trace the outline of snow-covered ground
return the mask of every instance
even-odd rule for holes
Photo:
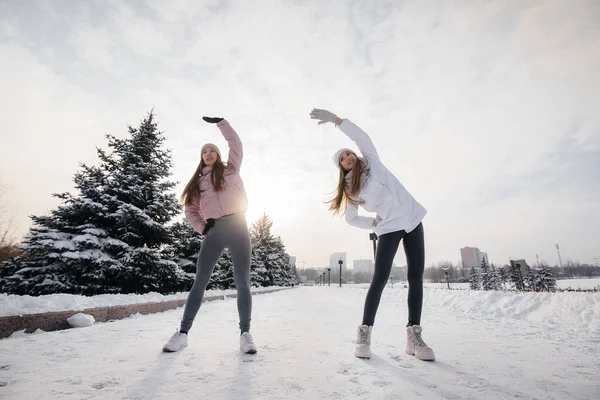
[[[425,341],[436,351],[437,362],[423,362],[404,354],[406,310],[406,289],[398,284],[384,292],[372,338],[373,358],[364,361],[353,357],[353,341],[360,318],[367,284],[342,287],[304,287],[254,297],[253,332],[260,351],[255,355],[239,354],[238,343],[236,300],[229,299],[204,303],[190,335],[189,346],[178,353],[161,353],[161,347],[177,327],[183,309],[80,328],[34,335],[21,335],[0,341],[0,399],[172,399],[181,398],[224,399],[505,399],[596,399],[600,397],[600,293],[514,293],[446,290],[432,287],[426,289],[423,324]]]
[[[171,295],[164,295],[157,293],[150,293],[141,295],[133,294],[109,294],[93,296],[86,296],[67,294],[59,294],[36,296],[24,296],[0,294],[0,316],[32,314],[36,313],[58,311],[66,311],[71,310],[78,311],[90,308],[151,302],[158,302],[181,299],[187,299],[188,292],[184,292]],[[213,296],[235,294],[236,289],[230,289],[226,290],[207,290],[205,296]],[[281,288],[276,286],[265,288],[252,288],[253,292],[258,292],[267,291]]]
[[[600,286],[600,278],[581,278],[577,279],[571,279],[557,280],[557,286],[560,288],[576,288],[589,289],[594,288]]]

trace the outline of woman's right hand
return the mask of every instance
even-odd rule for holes
[[[320,109],[313,109],[310,114],[311,119],[315,119],[319,120],[318,125],[330,122],[336,124],[334,125],[338,125],[341,123],[341,119],[335,114],[329,111]]]
[[[215,124],[220,122],[224,119],[223,118],[217,117],[209,117],[203,116],[205,117],[202,117],[204,121]]]

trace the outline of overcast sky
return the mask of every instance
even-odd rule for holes
[[[558,264],[555,246],[559,242],[563,259],[592,263],[600,254],[600,4],[597,0],[385,1],[234,0],[230,1],[62,1],[0,0],[0,181],[11,186],[6,199],[21,235],[30,227],[29,215],[45,214],[59,203],[50,194],[73,190],[72,178],[80,163],[97,163],[95,147],[106,147],[105,133],[125,137],[127,124],[135,125],[153,106],[174,158],[174,179],[179,193],[197,166],[201,144],[209,141],[227,147],[218,130],[200,120],[203,114],[227,117],[245,144],[245,162],[242,171],[250,202],[248,218],[252,223],[264,210],[272,216],[275,232],[303,267],[327,265],[329,253],[348,250],[348,260],[373,257],[367,231],[348,226],[341,217],[332,217],[324,203],[335,190],[337,173],[330,157],[339,148],[354,145],[332,125],[318,126],[307,116],[313,107],[328,109],[355,122],[370,135],[384,163],[429,211],[424,221],[427,265],[444,260],[458,262],[462,246],[476,246],[488,253],[491,262],[506,264],[510,257]],[[405,264],[404,253],[400,250],[395,262]]]

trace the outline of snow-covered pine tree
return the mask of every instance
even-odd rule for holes
[[[540,286],[540,290],[551,292],[556,290],[557,285],[556,280],[550,270],[546,265],[542,264],[538,275],[539,279]]]
[[[265,250],[257,248],[253,243],[253,246],[251,260],[251,269],[250,273],[251,283],[253,287],[265,287],[270,285],[270,280],[269,275],[267,269],[263,260],[266,259]]]
[[[229,250],[225,249],[218,261],[214,269],[209,282],[207,289],[226,289],[235,288],[235,282],[233,272],[233,262]]]
[[[538,291],[539,289],[539,278],[537,272],[533,269],[528,266],[526,266],[524,279],[528,289],[532,291]]]
[[[482,289],[485,290],[494,290],[493,287],[493,278],[489,267],[486,260],[484,258],[481,263],[481,267],[480,272]]]
[[[502,290],[502,284],[499,270],[496,268],[494,264],[492,264],[489,271],[490,275],[490,290]]]
[[[502,285],[502,289],[506,290],[506,283],[508,280],[508,275],[506,270],[506,266],[505,266],[498,268],[498,274],[500,282]]]
[[[271,232],[273,223],[265,212],[261,218],[253,224],[250,230],[250,235],[252,243],[252,271],[255,273],[250,276],[257,279],[254,283],[261,286],[288,286],[299,283],[299,278],[290,265],[290,258],[280,237],[274,237]]]
[[[512,285],[515,290],[524,290],[524,283],[522,279],[521,273],[520,266],[516,264],[513,260],[510,260],[510,272],[509,279]]]
[[[143,293],[153,291],[167,293],[182,289],[177,265],[163,256],[160,248],[172,240],[167,224],[181,209],[172,190],[176,183],[169,181],[172,165],[170,152],[162,148],[165,136],[157,130],[152,111],[141,122],[139,128],[129,127],[129,137],[122,139],[107,134],[109,153],[97,148],[100,162],[98,166],[81,165],[74,177],[77,194],[63,193],[54,195],[63,202],[47,216],[32,216],[34,224],[24,241],[24,255],[12,261],[14,273],[0,280],[0,290],[9,293],[37,295],[55,293],[72,293],[90,295],[105,293]]]
[[[480,276],[478,272],[475,268],[476,267],[472,266],[470,272],[469,277],[470,289],[475,290],[481,290],[481,285]]]

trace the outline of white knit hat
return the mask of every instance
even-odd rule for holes
[[[338,167],[340,166],[340,158],[341,154],[347,151],[352,152],[356,157],[356,153],[352,150],[347,148],[341,148],[335,153],[333,157],[333,161],[335,166]]]
[[[203,145],[201,149],[201,157],[204,150],[209,147],[214,148],[217,153],[218,154],[220,159],[222,160],[221,154],[219,149],[215,144],[211,143],[207,143]]]

